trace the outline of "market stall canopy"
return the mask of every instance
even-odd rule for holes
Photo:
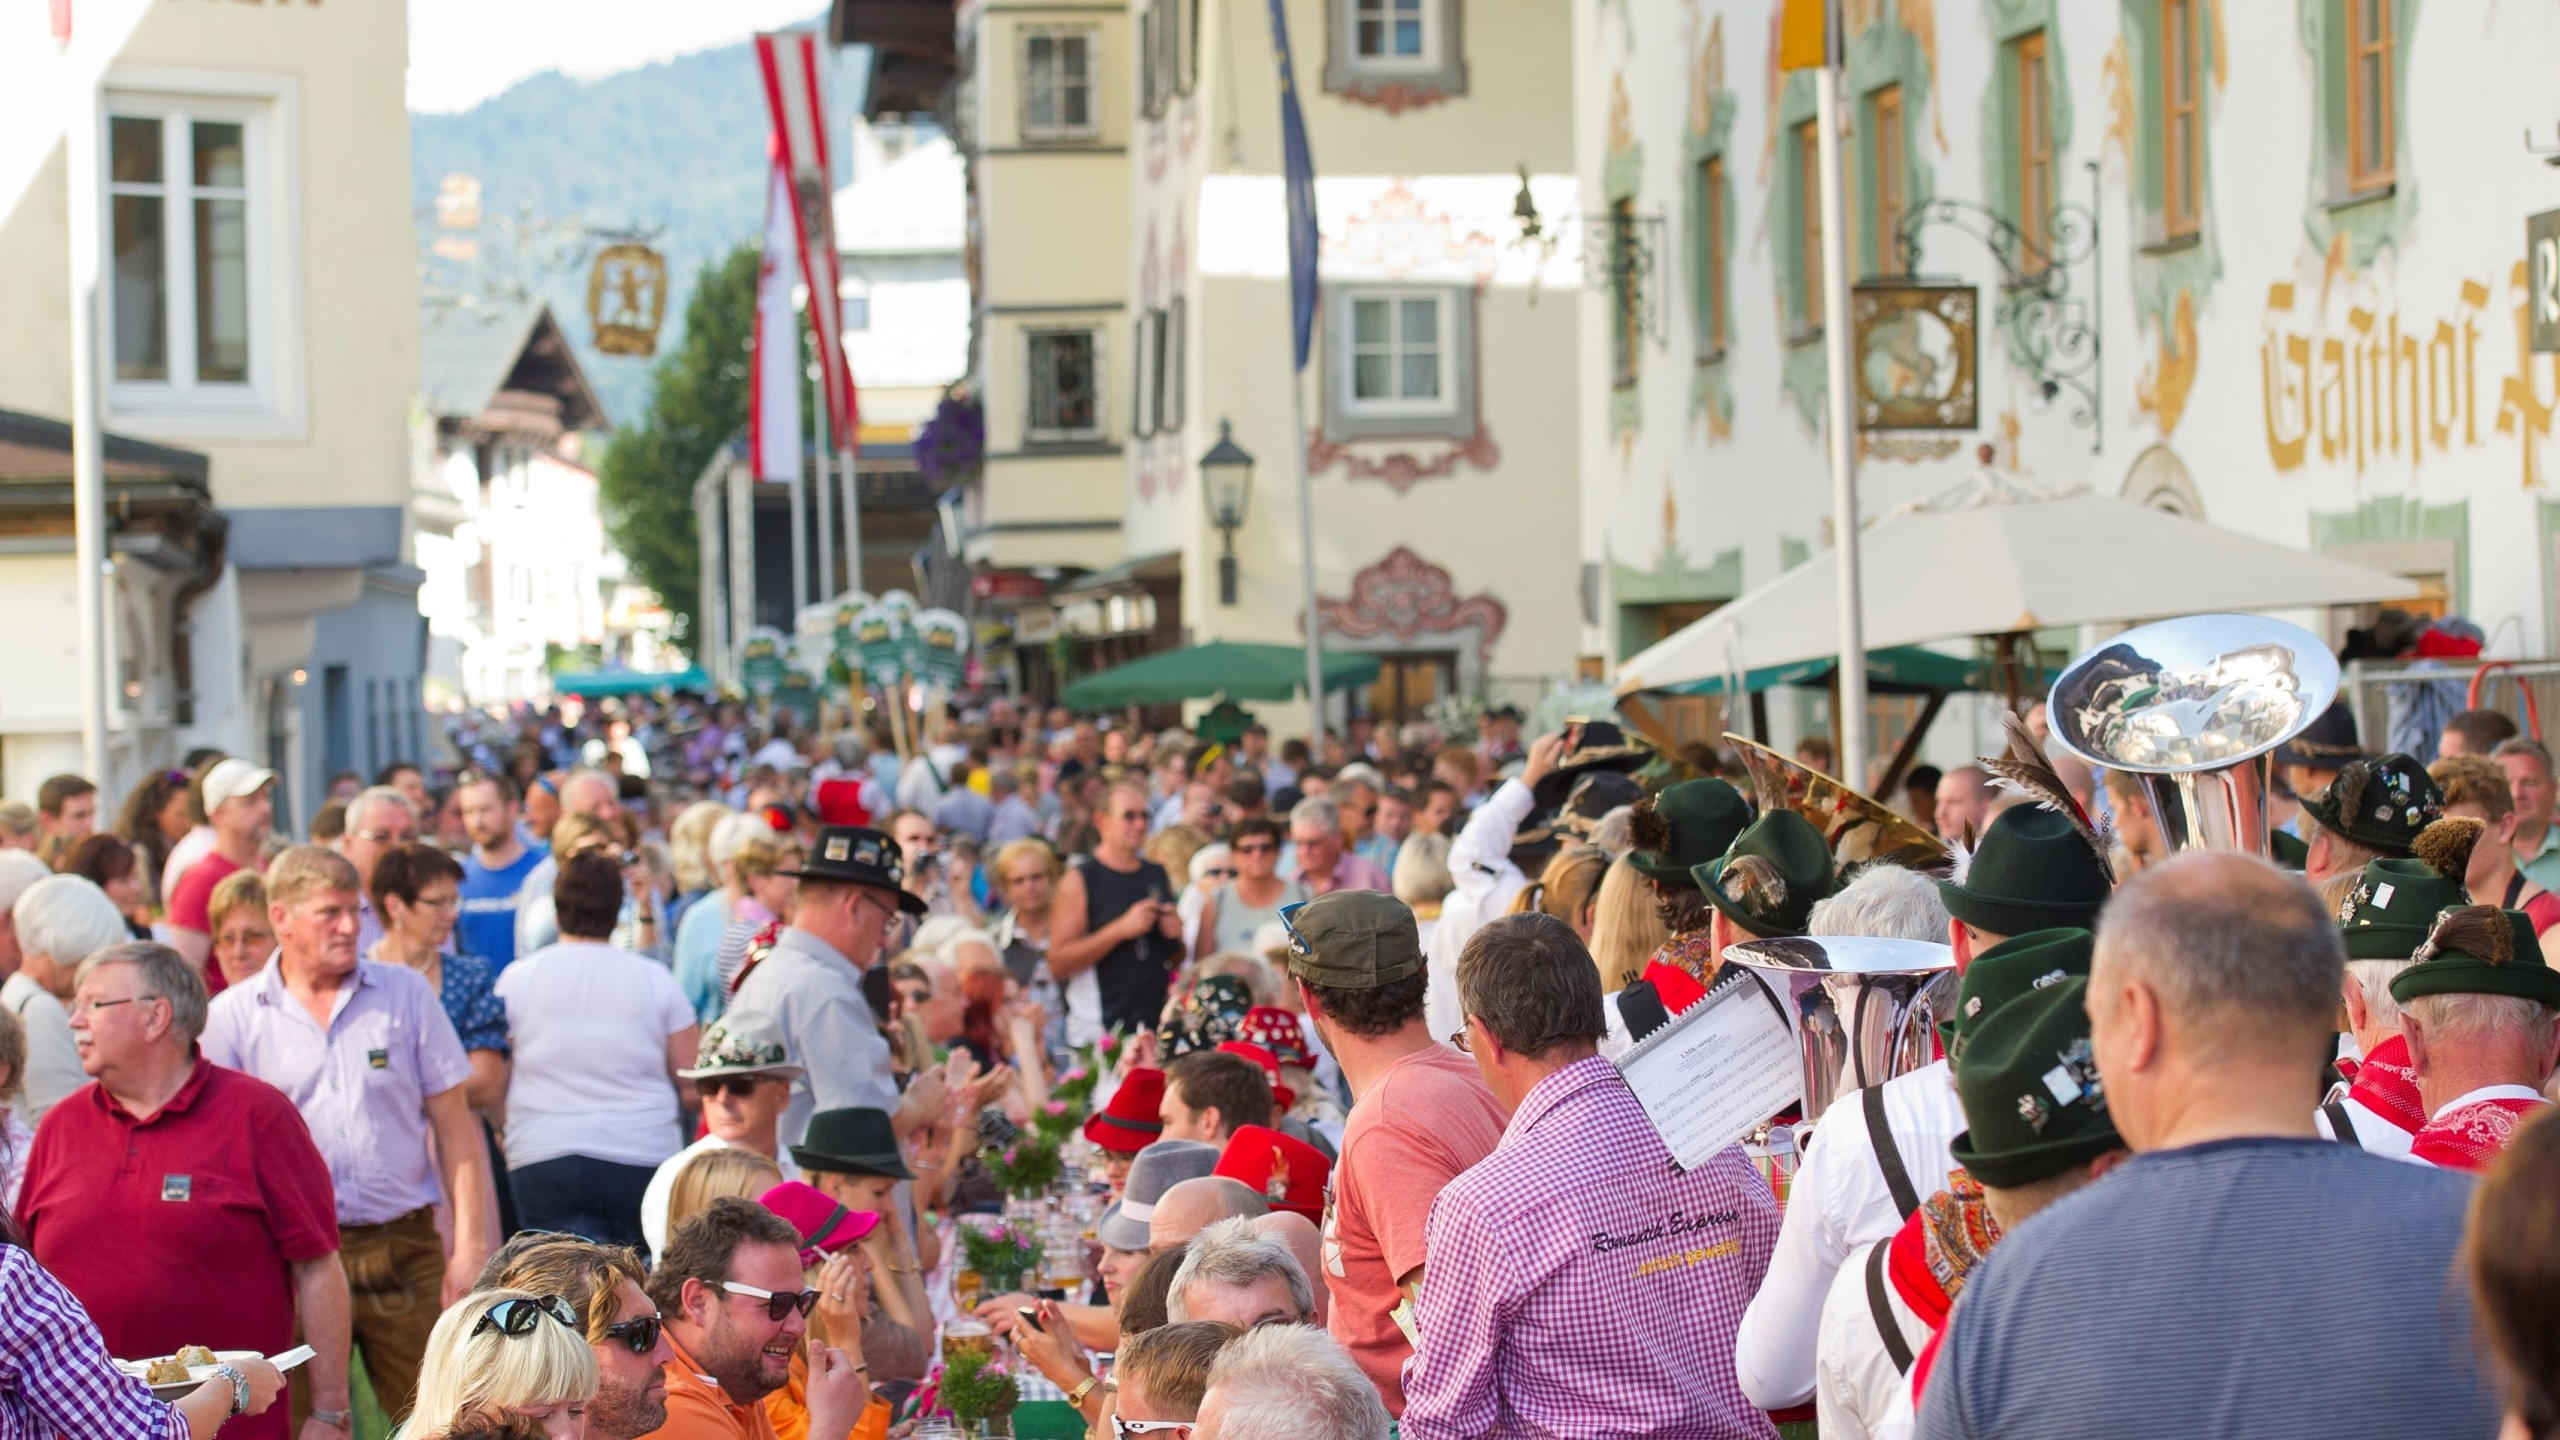
[[[1939,692],[1990,691],[2001,688],[2000,678],[1993,664],[1913,646],[1872,649],[1866,654],[1870,693],[1880,694],[1921,694]],[[1750,695],[1778,685],[1820,688],[1827,685],[1838,667],[1834,656],[1826,655],[1812,660],[1755,669],[1742,676],[1741,692]],[[1718,695],[1724,692],[1728,677],[1718,674],[1677,685],[1656,688],[1679,694]],[[2045,668],[2025,677],[2026,682],[2041,692],[2059,673],[2059,669]]]
[[[697,667],[677,672],[644,672],[621,670],[563,673],[551,678],[555,693],[578,695],[593,698],[685,690],[708,692],[715,688],[711,676]]]
[[[1061,693],[1060,702],[1073,710],[1101,710],[1136,704],[1167,704],[1223,697],[1240,700],[1284,701],[1302,691],[1307,662],[1301,646],[1220,642],[1160,652],[1074,681]],[[1328,691],[1374,681],[1381,666],[1373,654],[1325,652],[1322,656],[1322,678]]]
[[[2091,623],[2127,622],[2211,611],[2257,611],[2389,601],[2414,596],[2419,588],[2403,577],[2230,531],[2139,505],[2082,492],[2047,498],[2006,484],[1977,482],[1975,493],[1887,517],[1867,531],[1860,544],[1865,643],[1872,650]],[[1617,671],[1618,693],[1661,690],[1834,656],[1838,652],[1835,552],[1825,551],[1626,660]]]

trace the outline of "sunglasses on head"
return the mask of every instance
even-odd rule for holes
[[[647,1356],[656,1350],[662,1327],[662,1316],[653,1313],[607,1326],[603,1334],[626,1345],[634,1355]]]
[[[795,1292],[776,1292],[733,1281],[719,1281],[719,1288],[730,1293],[761,1300],[769,1320],[780,1322],[795,1309],[803,1316],[810,1314],[821,1294],[812,1288]]]
[[[1299,901],[1281,907],[1277,916],[1287,935],[1289,951],[1295,956],[1311,957],[1313,953],[1312,945],[1294,924],[1296,914],[1304,909],[1309,902]]]
[[[580,1329],[575,1310],[559,1295],[548,1295],[535,1298],[510,1298],[493,1305],[474,1326],[472,1334],[477,1335],[493,1329],[508,1337],[522,1337],[532,1334],[541,1316],[547,1316],[574,1332]]]

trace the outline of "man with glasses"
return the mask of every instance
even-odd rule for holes
[[[1152,1027],[1164,1006],[1170,974],[1183,960],[1182,922],[1166,871],[1140,854],[1151,825],[1148,798],[1142,785],[1124,783],[1108,788],[1096,820],[1100,839],[1091,854],[1076,856],[1059,884],[1052,911],[1049,969],[1065,993],[1068,1042],[1080,1046],[1094,1042],[1104,1030]]]
[[[799,1168],[779,1140],[779,1121],[790,1098],[793,1082],[806,1073],[803,1066],[791,1061],[789,1049],[767,1016],[731,1016],[714,1022],[702,1032],[695,1066],[677,1070],[679,1077],[692,1080],[701,1099],[704,1136],[660,1165],[643,1195],[640,1210],[642,1233],[653,1255],[663,1252],[667,1242],[667,1217],[674,1177],[693,1157],[711,1149],[744,1148],[774,1160],[786,1181],[801,1179]]]
[[[1290,811],[1289,826],[1297,877],[1311,895],[1319,896],[1339,890],[1391,891],[1389,879],[1382,867],[1350,851],[1346,846],[1341,809],[1330,796],[1303,799]]]
[[[789,1383],[793,1357],[807,1339],[807,1319],[821,1294],[805,1287],[798,1230],[762,1206],[743,1197],[725,1196],[677,1226],[646,1288],[661,1312],[672,1359],[665,1365],[667,1422],[653,1434],[661,1440],[776,1440],[776,1432],[762,1401]],[[808,1435],[818,1437],[848,1436],[869,1403],[868,1376],[861,1362],[830,1346],[811,1346],[807,1365]]]
[[[1109,1388],[1114,1392],[1113,1440],[1150,1437],[1154,1440],[1189,1440],[1216,1356],[1241,1333],[1233,1326],[1207,1321],[1167,1324],[1128,1338],[1115,1357]]]
[[[202,970],[212,951],[212,937],[208,908],[213,888],[232,873],[258,865],[262,843],[272,823],[274,772],[234,758],[221,760],[205,773],[202,783],[203,806],[212,834],[212,849],[185,869],[172,886],[168,901],[169,944]]]
[[[408,1412],[436,1312],[460,1297],[500,1239],[488,1149],[464,1093],[471,1066],[435,989],[422,974],[403,965],[362,960],[356,946],[355,870],[349,859],[320,847],[303,845],[278,856],[267,876],[269,915],[279,942],[274,961],[214,1002],[201,1041],[206,1060],[265,1080],[293,1101],[328,1167],[355,1325],[374,1393],[395,1420]],[[437,1206],[451,1203],[453,1237],[450,1264],[436,1222]]]
[[[346,830],[337,848],[355,868],[359,919],[358,953],[369,953],[383,934],[382,923],[369,898],[374,868],[386,851],[417,839],[420,823],[419,811],[401,790],[377,785],[362,792],[346,806]]]
[[[80,1299],[112,1355],[165,1356],[188,1344],[278,1354],[301,1339],[316,1351],[307,1368],[311,1413],[299,1440],[343,1440],[350,1433],[348,1296],[328,1166],[290,1100],[270,1085],[197,1055],[209,1005],[199,968],[168,947],[139,941],[89,956],[79,970],[69,1017],[85,1070],[94,1080],[48,1114],[30,1150],[18,1214],[33,1256]],[[285,1440],[288,1411],[281,1405],[224,1426],[226,1440]]]
[[[674,1357],[664,1335],[660,1311],[644,1290],[646,1272],[636,1252],[551,1232],[529,1231],[517,1235],[492,1259],[473,1286],[478,1290],[509,1289],[562,1298],[576,1313],[598,1364],[598,1389],[585,1408],[587,1433],[591,1440],[636,1440],[663,1427],[668,1419],[666,1366]]]
[[[939,1115],[948,1093],[938,1068],[928,1067],[901,1097],[894,1080],[890,1052],[861,986],[861,975],[882,960],[885,938],[900,915],[922,914],[924,903],[902,887],[905,863],[895,839],[882,831],[858,827],[826,827],[800,868],[787,872],[800,881],[791,923],[739,983],[726,1013],[738,1021],[756,1020],[809,1068],[794,1079],[778,1133],[784,1144],[800,1144],[816,1111],[868,1106],[897,1114],[901,1134]]]

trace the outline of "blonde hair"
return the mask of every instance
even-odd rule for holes
[[[282,852],[266,870],[266,886],[269,905],[290,907],[322,891],[358,891],[361,885],[354,865],[338,852],[316,845],[297,845]]]
[[[17,1100],[22,1095],[26,1060],[26,1038],[23,1026],[16,1014],[0,1006],[0,1073],[0,1106]]]
[[[251,910],[263,920],[267,917],[269,899],[263,876],[256,870],[244,868],[226,877],[215,886],[208,900],[207,918],[213,934],[218,935],[233,914],[243,909]]]
[[[1605,853],[1593,845],[1569,841],[1550,857],[1536,881],[1524,887],[1514,899],[1510,914],[1543,913],[1561,920],[1578,931],[1583,910],[1596,904],[1599,889],[1608,864]]]
[[[783,1180],[777,1162],[749,1149],[729,1147],[702,1151],[679,1168],[670,1185],[666,1229],[670,1236],[683,1221],[708,1208],[713,1200],[729,1195],[753,1201]]]
[[[732,862],[733,872],[743,880],[770,877],[801,857],[803,852],[796,837],[769,831],[752,835],[740,846]]]
[[[597,1362],[586,1335],[546,1314],[537,1316],[529,1333],[509,1336],[497,1326],[479,1329],[481,1320],[504,1301],[537,1299],[523,1290],[487,1290],[470,1295],[443,1313],[431,1332],[420,1368],[415,1405],[393,1440],[435,1440],[468,1421],[499,1419],[528,1408],[561,1404],[579,1405],[594,1397],[598,1384]]]
[[[712,832],[722,818],[730,813],[725,806],[713,801],[699,801],[682,810],[668,832],[674,874],[679,891],[688,892],[707,889],[719,883],[709,850]]]
[[[1641,873],[1624,857],[1610,863],[1598,889],[1590,948],[1605,993],[1617,991],[1639,975],[1648,958],[1672,936]]]
[[[1397,852],[1392,870],[1391,885],[1395,898],[1409,906],[1437,905],[1456,887],[1448,865],[1452,842],[1444,835],[1418,830],[1403,841]]]
[[[573,846],[592,835],[605,835],[619,845],[623,837],[611,825],[591,813],[570,813],[562,816],[555,824],[550,840],[550,850],[555,857],[565,857]]]
[[[1165,869],[1176,893],[1189,882],[1191,858],[1210,843],[1211,837],[1196,827],[1185,824],[1175,824],[1151,836],[1142,847],[1141,853],[1144,858],[1155,861]]]

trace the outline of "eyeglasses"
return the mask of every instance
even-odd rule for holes
[[[759,1084],[768,1077],[758,1074],[749,1073],[701,1077],[696,1082],[696,1089],[707,1099],[729,1094],[744,1096],[752,1095]]]
[[[1472,1054],[1468,1029],[1463,1025],[1448,1037],[1448,1043],[1462,1053]]]
[[[811,1313],[821,1294],[813,1289],[790,1292],[776,1292],[732,1281],[721,1281],[718,1287],[731,1293],[763,1300],[768,1318],[779,1323],[795,1310],[804,1317]]]
[[[1209,878],[1231,879],[1237,878],[1240,872],[1232,867],[1212,867],[1203,872],[1204,877]]]
[[[1266,842],[1238,844],[1233,847],[1234,853],[1241,855],[1255,855],[1276,853],[1278,845]]]
[[[654,1352],[659,1344],[663,1316],[653,1313],[607,1326],[604,1333],[608,1338],[620,1341],[635,1355],[645,1356]]]
[[[509,1337],[524,1337],[533,1332],[541,1316],[547,1315],[572,1332],[579,1332],[578,1315],[565,1299],[555,1294],[529,1299],[510,1298],[492,1306],[475,1325],[471,1333],[475,1335],[494,1329]]]
[[[388,844],[405,843],[415,837],[411,834],[406,834],[388,830],[375,829],[351,832],[353,838],[374,844]]]
[[[1195,1422],[1160,1420],[1128,1420],[1115,1414],[1113,1418],[1114,1436],[1122,1440],[1126,1437],[1145,1436],[1176,1432],[1187,1433],[1194,1428]]]
[[[1149,813],[1142,810],[1123,810],[1112,812],[1114,818],[1123,821],[1144,821],[1150,819]]]
[[[76,1018],[95,1010],[141,1001],[162,998],[153,992],[129,997],[92,1000],[75,1000],[68,1008],[69,1017]]]

